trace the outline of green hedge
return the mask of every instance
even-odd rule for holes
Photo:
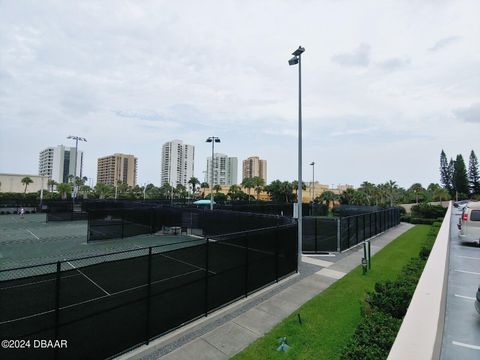
[[[386,359],[400,327],[402,320],[406,313],[417,284],[432,248],[441,223],[435,222],[430,229],[427,238],[420,251],[419,256],[411,259],[403,268],[398,278],[394,281],[379,282],[375,284],[374,291],[367,293],[364,304],[361,309],[362,319],[354,334],[342,351],[340,359],[345,360],[370,360]]]
[[[431,225],[436,222],[442,222],[444,217],[428,219],[426,218],[421,218],[413,217],[409,215],[404,215],[400,217],[400,221],[403,222],[407,222],[413,224],[418,224]]]
[[[422,203],[411,207],[411,214],[412,218],[433,219],[442,218],[445,216],[447,209],[440,205],[431,205],[426,203]]]

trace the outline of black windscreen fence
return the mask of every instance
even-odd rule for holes
[[[303,234],[302,251],[306,253],[313,253],[337,251],[338,218],[303,217]]]
[[[315,217],[303,217],[303,234],[302,251],[306,253],[315,253],[339,251],[343,251],[364,241],[400,223],[400,212],[398,208],[390,208],[380,211],[363,213],[363,214],[337,218]],[[360,207],[356,207],[354,211],[360,211]]]
[[[268,227],[206,237],[192,241],[190,245],[174,248],[169,244],[102,255],[66,260],[34,267],[0,270],[0,338],[29,342],[30,348],[2,350],[2,359],[105,359],[129,350],[177,328],[281,279],[297,270],[297,224],[283,219],[265,219],[256,221],[248,216],[230,220],[221,212],[211,212],[207,217],[195,212],[168,211],[152,214],[142,210],[121,216],[105,210],[101,215],[108,224],[107,233],[114,227],[120,234],[122,225],[127,233],[142,232],[142,227],[178,226],[195,224],[210,233],[221,232],[213,229],[216,214],[218,224],[230,221],[233,227],[240,228],[273,223]],[[34,341],[40,339],[67,341],[68,347],[42,350],[34,347]],[[129,228],[128,221],[139,228]],[[156,222],[155,216],[159,216],[162,221]]]
[[[168,207],[140,208],[120,208],[89,210],[88,215],[88,241],[115,239],[144,234],[151,234],[161,231],[186,233],[201,236],[212,236],[229,233],[258,229],[292,223],[292,219],[280,216],[218,210],[212,210]]]
[[[345,217],[339,219],[339,232],[340,236],[339,238],[340,250],[345,250],[362,242],[367,239],[387,230],[388,229],[397,225],[400,223],[400,212],[398,208],[390,208],[385,210],[376,212],[372,212],[359,215]]]
[[[260,203],[235,203],[227,205],[216,205],[217,209],[233,211],[256,213],[286,216],[292,217],[296,204],[288,203],[258,202]],[[328,211],[327,205],[321,204],[303,203],[302,206],[302,212],[304,215],[319,216],[326,216]]]
[[[75,204],[71,201],[49,201],[44,203],[43,207],[43,211],[46,212],[46,222],[55,221],[67,221],[84,220],[88,220],[88,216],[87,212],[83,211],[81,203]]]

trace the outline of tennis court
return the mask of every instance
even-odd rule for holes
[[[59,359],[104,359],[138,346],[226,305],[290,274],[296,270],[296,224],[289,224],[204,238],[199,236],[180,234],[174,227],[156,234],[134,236],[127,238],[87,242],[87,223],[83,221],[46,223],[43,215],[29,215],[22,219],[18,216],[0,216],[1,237],[0,242],[0,337],[11,339],[50,339],[67,340],[69,348],[41,350],[36,349],[6,350],[2,358],[23,359],[49,359],[55,357]]]
[[[115,252],[162,245],[170,246],[167,250],[185,246],[191,246],[193,241],[204,241],[198,237],[176,234],[146,234],[120,239],[111,239],[98,242],[87,242],[87,221],[81,221],[45,222],[46,214],[27,214],[22,218],[18,215],[6,215],[0,216],[0,269],[14,268],[53,262],[66,259],[98,255]],[[2,278],[0,273],[0,281]]]

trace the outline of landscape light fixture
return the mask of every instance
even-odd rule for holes
[[[208,143],[212,143],[212,151],[211,170],[211,180],[209,185],[210,187],[210,210],[213,210],[213,185],[214,173],[213,169],[214,165],[214,144],[216,143],[220,143],[220,139],[215,136],[211,136],[213,137],[208,137],[206,141]]]
[[[294,65],[298,64],[299,73],[298,92],[299,96],[298,97],[298,152],[298,188],[297,192],[298,222],[298,232],[297,269],[301,262],[302,250],[302,238],[303,240],[302,223],[303,220],[302,215],[302,147],[302,106],[301,83],[301,56],[305,49],[301,45],[291,55],[295,56],[288,61],[289,65]]]
[[[68,139],[72,139],[76,141],[75,154],[74,176],[74,190],[73,192],[74,196],[72,196],[72,200],[75,201],[76,196],[77,192],[76,177],[77,161],[78,153],[78,141],[82,141],[87,142],[86,138],[75,136],[70,135],[66,138]],[[82,177],[82,173],[80,171],[80,177]]]

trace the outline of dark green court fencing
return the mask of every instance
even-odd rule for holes
[[[308,253],[328,252],[343,251],[364,241],[400,223],[400,212],[398,208],[391,208],[380,211],[371,212],[358,215],[336,218],[308,217],[303,217],[303,242],[302,246],[303,252]]]
[[[293,217],[293,209],[295,204],[287,203],[260,202],[256,203],[236,203],[225,205],[216,205],[216,209],[243,212],[258,213],[265,214],[286,216]],[[312,204],[304,203],[302,206],[302,212],[304,215],[317,216],[327,216],[328,208],[323,204]]]
[[[46,212],[46,222],[55,221],[66,221],[85,220],[89,219],[87,213],[81,210],[81,204],[75,204],[71,201],[47,201],[42,206],[43,211]]]
[[[400,212],[398,208],[390,208],[386,210],[345,217],[339,219],[340,224],[339,227],[339,247],[341,251],[345,250],[362,242],[367,239],[387,230],[388,229],[397,225],[400,223]]]
[[[163,206],[150,208],[146,207],[90,210],[88,214],[88,241],[102,240],[120,238],[144,234],[152,234],[160,231],[167,232],[176,232],[192,234],[200,236],[213,236],[221,234],[258,229],[292,223],[293,219],[279,216],[219,210],[196,209]]]
[[[38,271],[35,267],[0,271],[0,278],[9,279],[0,282],[0,338],[29,341],[32,347],[21,350],[2,350],[2,359],[106,359],[139,346],[192,321],[281,279],[297,270],[297,225],[293,223],[278,226],[210,237],[199,243],[197,239],[193,245],[166,251],[165,246],[145,248],[99,256],[72,259],[44,265],[42,271],[49,267],[52,272],[43,275],[25,276],[29,269],[34,273]],[[68,348],[42,350],[33,348],[34,339],[67,340]],[[12,279],[20,271],[22,278]]]
[[[337,251],[338,218],[307,217],[303,217],[303,234],[302,251],[305,253],[313,253]]]

